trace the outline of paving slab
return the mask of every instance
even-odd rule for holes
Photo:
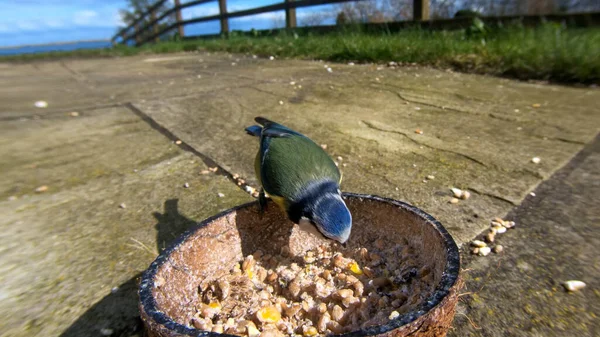
[[[234,73],[239,77],[256,79],[256,84],[240,87],[232,86],[224,90],[134,103],[137,108],[231,172],[245,176],[250,183],[257,185],[251,164],[257,145],[240,130],[252,123],[253,116],[261,115],[287,125],[328,146],[328,151],[335,157],[342,157],[339,163],[345,178],[342,188],[354,192],[370,193],[401,199],[422,207],[442,221],[461,244],[485,228],[489,219],[507,212],[521,201],[536,185],[563,165],[597,133],[600,117],[595,111],[600,92],[589,87],[580,89],[519,82],[485,76],[467,75],[426,68],[410,68],[391,69],[368,65],[359,66],[333,65],[331,74],[324,63],[288,60],[259,62],[249,58],[233,65],[218,63],[208,68],[216,78]],[[470,190],[474,197],[457,205],[448,204],[452,186]],[[186,68],[193,72],[200,67],[188,59],[166,66]],[[537,165],[531,162],[534,156],[543,160]],[[435,175],[435,180],[424,182],[427,175]]]
[[[226,177],[238,173],[256,188],[252,163],[258,143],[243,132],[258,114],[281,122],[325,145],[344,173],[343,190],[374,194],[404,200],[419,206],[443,222],[460,245],[486,229],[490,218],[504,215],[522,202],[531,190],[565,164],[598,133],[600,90],[531,83],[417,67],[388,68],[375,65],[352,66],[312,61],[255,59],[249,56],[220,53],[186,53],[172,55],[143,55],[134,57],[0,65],[0,156],[0,212],[0,248],[3,258],[0,262],[0,313],[8,318],[0,323],[1,336],[97,336],[112,330],[113,336],[136,336],[141,334],[136,305],[136,277],[171,240],[194,223],[227,208],[252,199]],[[472,197],[457,204],[450,204],[450,186],[470,190]],[[457,330],[475,334],[461,320],[457,320]],[[48,108],[38,109],[32,104],[40,99],[48,102]],[[209,167],[219,167],[218,174],[198,174]],[[35,193],[36,187],[49,186],[45,192]],[[530,161],[535,156],[542,158],[537,166]]]
[[[2,122],[0,135],[2,162],[0,215],[0,255],[0,313],[4,318],[0,324],[0,336],[101,336],[102,329],[111,329],[116,336],[139,332],[136,288],[138,276],[171,241],[196,223],[216,213],[252,199],[224,176],[213,174],[200,174],[208,168],[196,155],[183,150],[130,111],[123,108],[93,110],[75,117],[65,114],[49,119]],[[45,192],[35,194],[34,189],[42,184],[48,186]]]
[[[497,237],[497,243],[504,247],[503,254],[478,257],[463,253],[463,264],[466,286],[460,299],[453,329],[448,336],[555,336],[600,336],[600,258],[597,253],[600,242],[600,209],[597,205],[600,194],[600,138],[596,138],[595,142],[586,147],[574,160],[535,190],[535,196],[529,196],[522,205],[510,212],[509,217],[517,222],[517,228]],[[588,285],[578,292],[568,293],[561,284],[568,280],[582,280]]]

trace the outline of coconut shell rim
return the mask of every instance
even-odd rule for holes
[[[460,256],[458,246],[452,237],[439,221],[432,216],[417,207],[402,201],[373,195],[345,192],[341,195],[345,198],[355,198],[360,201],[364,199],[392,204],[412,213],[423,219],[428,223],[441,235],[446,251],[447,259],[440,282],[431,296],[420,304],[417,309],[401,315],[385,324],[377,325],[341,334],[329,335],[330,336],[357,337],[372,336],[389,332],[411,323],[430,312],[446,298],[459,279],[460,265]],[[154,260],[142,276],[139,289],[140,309],[144,314],[155,322],[176,333],[183,335],[203,337],[207,336],[214,337],[220,337],[224,336],[239,337],[235,335],[205,331],[192,328],[176,322],[163,312],[158,309],[155,299],[152,295],[152,287],[155,275],[164,262],[166,262],[173,251],[195,233],[215,220],[238,210],[259,205],[257,201],[252,201],[223,211],[202,221],[189,229],[177,239]]]

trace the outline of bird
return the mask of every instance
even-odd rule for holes
[[[306,136],[285,126],[262,117],[256,117],[255,121],[261,125],[253,125],[244,129],[248,134],[259,138],[259,149],[255,159],[255,172],[260,185],[259,202],[261,213],[266,206],[266,196],[272,199],[293,222],[299,224],[308,222],[326,237],[344,244],[349,240],[352,226],[352,216],[341,195],[340,184],[342,180],[342,175],[332,158],[317,144]]]

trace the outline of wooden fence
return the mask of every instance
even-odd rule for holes
[[[194,0],[182,4],[180,0],[174,0],[174,6],[157,17],[157,12],[168,0],[159,0],[142,13],[127,27],[119,31],[110,41],[114,44],[118,43],[127,44],[131,40],[135,41],[135,45],[139,46],[152,41],[157,42],[162,35],[177,29],[180,37],[184,37],[184,26],[188,24],[219,20],[221,27],[221,33],[229,32],[228,19],[284,10],[286,21],[286,28],[293,28],[297,27],[296,12],[297,8],[348,2],[363,1],[361,0],[286,0],[280,3],[233,12],[227,12],[226,0]],[[181,13],[182,9],[218,1],[219,5],[219,14],[193,18],[183,21]],[[429,19],[429,0],[413,0],[413,21],[425,21]],[[175,22],[161,26],[161,22],[170,16],[175,16]],[[151,19],[146,22],[147,17]]]

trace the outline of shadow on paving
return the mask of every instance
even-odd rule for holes
[[[87,336],[92,337],[108,335],[118,337],[143,336],[143,326],[139,316],[137,291],[142,273],[138,273],[126,282],[122,284],[109,295],[105,297],[87,311],[60,336],[63,337],[76,337]],[[161,251],[189,228],[197,223],[180,214],[178,208],[179,199],[169,199],[164,202],[164,213],[154,212],[153,215],[156,219],[157,241],[158,251]],[[111,329],[105,331],[102,329]]]

